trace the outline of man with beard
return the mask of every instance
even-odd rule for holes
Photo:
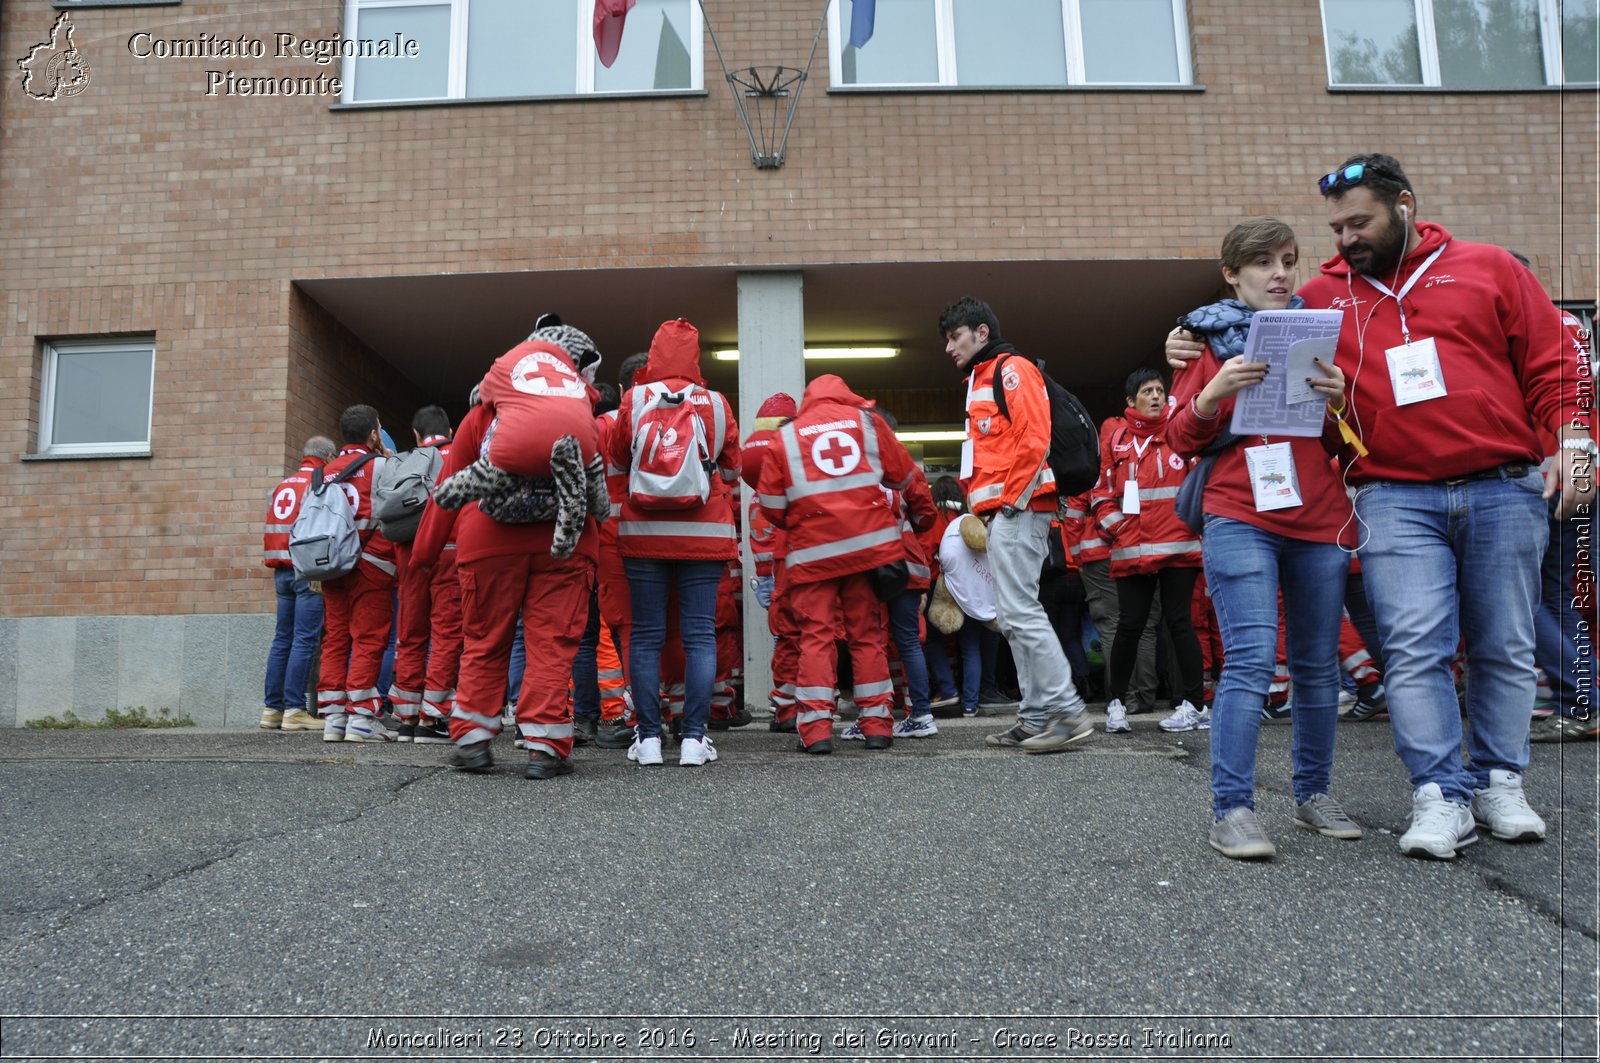
[[[1384,154],[1355,155],[1319,181],[1338,252],[1300,292],[1308,307],[1345,310],[1335,361],[1350,382],[1346,408],[1329,411],[1365,449],[1344,449],[1346,483],[1353,487],[1365,583],[1381,634],[1395,745],[1414,786],[1412,819],[1398,846],[1407,855],[1444,860],[1476,841],[1478,824],[1503,841],[1540,841],[1547,829],[1522,792],[1535,687],[1533,614],[1541,593],[1539,567],[1547,536],[1545,499],[1560,491],[1559,513],[1570,513],[1593,496],[1595,446],[1573,372],[1564,372],[1561,318],[1533,276],[1500,247],[1456,240],[1440,225],[1418,221],[1418,197],[1397,160]],[[1450,663],[1460,637],[1467,646],[1470,763],[1463,763],[1461,718]],[[1535,421],[1561,441],[1558,457],[1542,483]],[[1168,339],[1168,361],[1180,365],[1200,350],[1177,331]]]

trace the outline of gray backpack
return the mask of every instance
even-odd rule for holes
[[[368,452],[331,480],[324,481],[321,468],[315,471],[289,535],[289,554],[297,578],[312,581],[333,580],[352,572],[359,562],[362,546],[360,531],[356,525],[356,508],[350,501],[342,485],[377,455]]]
[[[428,446],[417,448],[385,461],[376,476],[372,490],[372,512],[384,537],[394,542],[412,542],[443,462],[438,447]]]

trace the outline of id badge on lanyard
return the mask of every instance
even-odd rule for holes
[[[1405,316],[1404,298],[1446,249],[1448,243],[1436,249],[1407,280],[1397,294],[1384,283],[1370,276],[1363,275],[1370,285],[1396,301],[1404,343],[1385,351],[1396,406],[1402,406],[1438,398],[1447,394],[1436,344],[1432,336],[1413,341]]]
[[[1265,512],[1301,506],[1303,501],[1296,471],[1291,444],[1282,442],[1246,447],[1245,451],[1256,511]]]
[[[1126,516],[1136,515],[1141,512],[1139,492],[1139,486],[1137,480],[1139,465],[1143,455],[1150,445],[1150,439],[1144,440],[1144,447],[1139,446],[1139,441],[1135,439],[1131,442],[1136,456],[1131,468],[1131,475],[1124,485],[1121,508],[1121,512]]]

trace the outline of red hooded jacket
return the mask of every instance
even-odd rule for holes
[[[1565,362],[1561,315],[1531,273],[1500,247],[1456,240],[1439,224],[1420,223],[1420,244],[1383,283],[1398,292],[1436,249],[1445,250],[1404,297],[1405,315],[1413,342],[1431,337],[1436,345],[1446,393],[1438,398],[1397,407],[1384,352],[1404,342],[1397,305],[1335,255],[1299,290],[1308,307],[1346,310],[1335,359],[1349,382],[1347,421],[1369,449],[1368,457],[1346,456],[1352,483],[1375,480],[1434,481],[1485,470],[1504,463],[1541,461],[1536,422],[1555,436],[1564,425],[1589,426],[1589,411],[1580,403],[1577,376]]]
[[[623,557],[728,561],[738,556],[738,539],[729,487],[738,478],[741,466],[737,424],[730,405],[721,393],[705,389],[706,402],[694,401],[710,447],[719,448],[714,459],[721,478],[713,478],[711,493],[705,504],[680,510],[640,509],[624,493],[618,530]],[[706,388],[699,367],[700,346],[698,330],[684,319],[664,322],[652,340],[647,361],[619,406],[617,430],[612,434],[608,459],[613,468],[630,468],[635,427],[634,404],[638,386],[663,381],[676,390],[691,383]],[[721,404],[724,435],[720,441],[714,438],[716,418],[711,404]]]

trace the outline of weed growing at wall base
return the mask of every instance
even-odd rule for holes
[[[52,715],[25,722],[25,727],[39,729],[115,729],[138,728],[174,728],[195,726],[193,719],[187,714],[177,715],[170,708],[163,706],[153,715],[143,706],[120,710],[113,708],[107,710],[104,719],[97,721],[90,721],[80,718],[70,711],[65,711],[60,719]]]

